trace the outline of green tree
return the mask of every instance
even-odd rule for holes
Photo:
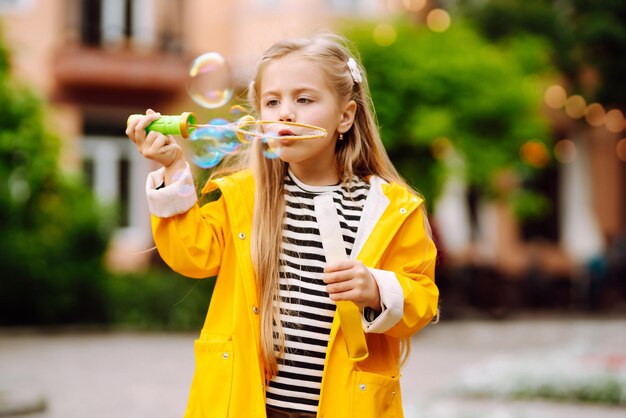
[[[2,231],[0,242],[0,264],[2,271],[0,282],[0,324],[29,324],[102,321],[106,315],[105,301],[106,297],[105,284],[106,273],[102,260],[109,236],[110,228],[89,191],[78,178],[70,177],[59,168],[59,139],[44,130],[44,105],[31,91],[15,82],[10,75],[9,54],[0,42],[0,107],[3,115],[0,119],[0,227]]]
[[[435,159],[451,145],[465,160],[465,175],[469,183],[485,193],[492,193],[492,181],[495,173],[504,169],[515,169],[522,177],[533,175],[534,169],[520,160],[520,147],[529,140],[546,141],[548,137],[547,123],[541,113],[543,86],[540,74],[550,70],[549,58],[541,41],[532,37],[519,38],[505,49],[489,43],[467,24],[455,20],[449,29],[442,33],[436,33],[425,27],[402,21],[394,25],[397,35],[395,42],[388,46],[379,46],[372,36],[374,26],[353,24],[345,34],[356,43],[366,69],[384,141],[392,159],[403,175],[431,201],[436,195],[447,172],[442,160]]]
[[[593,1],[589,0],[491,0],[484,2],[471,2],[466,0],[461,2],[461,11],[475,21],[481,32],[494,41],[505,42],[509,39],[527,34],[542,38],[549,45],[551,59],[568,81],[574,92],[584,94],[587,99],[598,101],[607,105],[623,107],[626,96],[626,61],[623,57],[626,50],[626,2],[619,0]],[[590,78],[591,72],[597,76]]]

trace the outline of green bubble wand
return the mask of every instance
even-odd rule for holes
[[[163,115],[158,119],[149,124],[146,128],[146,132],[155,131],[168,135],[178,135],[185,139],[190,137],[196,129],[205,128],[228,129],[234,131],[238,136],[242,142],[252,142],[247,140],[249,137],[261,139],[269,137],[266,133],[251,129],[253,127],[272,125],[281,125],[297,127],[311,130],[312,133],[305,135],[280,135],[279,140],[302,140],[323,138],[327,136],[327,130],[317,126],[300,123],[284,121],[267,121],[257,120],[250,115],[246,115],[235,122],[227,125],[198,124],[196,115],[191,112],[184,112],[180,115]],[[135,114],[128,116],[127,125],[132,121],[145,116],[141,114]]]

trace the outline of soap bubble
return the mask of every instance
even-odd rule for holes
[[[238,151],[243,144],[239,139],[237,134],[234,131],[231,124],[227,119],[217,118],[212,120],[209,124],[212,130],[210,132],[214,138],[217,150],[225,154],[232,154]]]
[[[266,158],[271,159],[276,159],[280,157],[282,149],[279,137],[274,133],[268,133],[261,139],[264,145],[263,154]]]
[[[258,125],[256,120],[250,115],[245,115],[239,119],[236,123],[236,132],[239,140],[243,143],[247,144],[252,143],[254,139],[257,135]]]
[[[234,116],[235,118],[239,118],[247,114],[248,113],[245,108],[241,105],[235,105],[230,108],[230,114]]]
[[[189,69],[188,92],[192,99],[198,104],[203,107],[212,109],[220,107],[226,104],[231,98],[233,94],[231,75],[229,67],[223,56],[216,52],[208,52],[197,57],[193,62]]]
[[[257,141],[262,145],[262,152],[265,158],[272,159],[280,158],[285,147],[290,146],[296,141],[305,140],[313,140],[326,137],[328,132],[323,128],[305,124],[292,122],[255,120],[253,116],[247,114],[232,122],[222,118],[216,118],[205,124],[198,124],[189,138],[191,159],[199,168],[211,168],[217,166],[225,156],[238,153],[245,146]],[[231,110],[231,114],[236,115],[242,110],[234,106]]]
[[[218,139],[219,135],[213,127],[196,129],[190,137],[191,156],[192,162],[201,168],[212,168],[219,164],[225,154],[218,149]]]
[[[225,155],[210,147],[204,150],[200,150],[196,153],[192,154],[191,159],[194,164],[201,168],[206,169],[212,168],[218,165],[221,161],[224,156]]]

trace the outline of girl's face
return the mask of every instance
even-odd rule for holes
[[[286,140],[280,142],[280,159],[288,163],[298,178],[310,184],[331,181],[336,182],[338,178],[335,156],[335,146],[339,132],[345,132],[351,127],[356,109],[356,102],[341,103],[326,79],[325,73],[320,64],[295,52],[272,61],[264,68],[260,83],[260,116],[262,120],[296,122],[322,127],[328,132],[325,138],[302,140]],[[275,134],[282,135],[304,134],[297,127],[282,125]],[[332,174],[332,179],[327,178]]]

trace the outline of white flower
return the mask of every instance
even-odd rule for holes
[[[347,64],[353,78],[354,82],[358,84],[362,82],[362,76],[357,64],[355,60],[352,57],[348,59]]]

